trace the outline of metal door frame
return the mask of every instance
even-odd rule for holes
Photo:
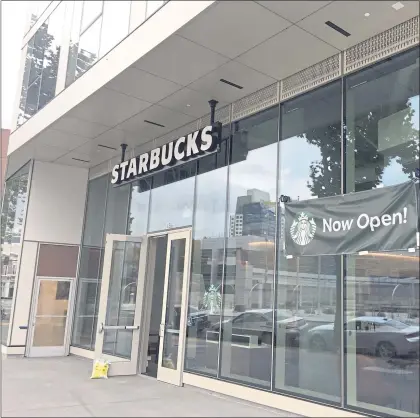
[[[187,320],[189,288],[190,280],[192,244],[192,228],[185,228],[177,230],[167,231],[168,239],[165,272],[165,279],[162,309],[162,313],[159,334],[160,339],[159,344],[159,351],[157,379],[161,381],[179,386],[183,384],[182,380],[183,374],[185,354]],[[171,249],[170,241],[184,238],[186,239],[183,279],[181,297],[181,310],[180,325],[178,341],[178,346],[177,369],[172,369],[166,368],[162,366],[162,362],[164,339],[164,326],[165,322],[167,298],[169,279],[169,272]]]
[[[147,253],[147,240],[145,236],[138,237],[124,234],[107,234],[106,239],[103,262],[102,277],[98,315],[95,345],[95,359],[104,359],[110,361],[109,375],[132,375],[137,374],[138,361],[139,357],[139,348],[143,310]],[[137,287],[136,302],[134,317],[134,326],[108,326],[104,325],[106,318],[111,271],[112,267],[113,245],[114,241],[121,242],[134,242],[141,243],[139,262]],[[133,330],[130,359],[126,359],[119,357],[103,353],[104,329],[128,329]]]
[[[36,276],[32,299],[33,302],[31,307],[28,334],[28,343],[26,351],[26,357],[42,357],[65,356],[69,356],[71,332],[72,316],[75,294],[75,279],[67,277],[56,277]],[[70,283],[69,295],[65,331],[63,346],[51,347],[50,346],[36,347],[33,346],[34,331],[39,295],[40,285],[41,281],[66,281]]]
[[[156,252],[156,246],[152,239],[166,236],[168,239],[171,234],[183,232],[190,232],[189,242],[190,244],[189,253],[185,255],[188,259],[188,275],[187,294],[182,296],[184,297],[186,307],[188,307],[189,289],[192,247],[192,227],[181,227],[172,229],[159,231],[147,234],[147,267],[145,273],[145,289],[141,327],[142,332],[140,334],[140,350],[138,366],[138,374],[145,374],[148,362],[148,344],[150,325],[150,319],[152,307],[152,299],[154,283],[154,272]],[[185,347],[185,341],[184,344],[184,351],[182,354],[182,368],[184,363]],[[165,259],[167,264],[168,259]]]

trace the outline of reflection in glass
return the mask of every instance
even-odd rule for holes
[[[85,216],[85,221],[83,237],[83,242],[85,246],[90,246],[101,247],[102,245],[104,224],[106,203],[108,184],[109,186],[109,176],[107,175],[89,181],[88,188],[87,204]]]
[[[419,416],[419,291],[419,251],[415,253],[375,253],[347,257],[345,329],[348,400],[349,404],[392,416]]]
[[[39,77],[29,86],[26,99],[25,114],[25,119],[28,119],[36,113],[38,109],[39,94],[41,81],[40,77]]]
[[[112,256],[112,264],[109,282],[109,287],[105,325],[110,326],[133,326],[136,303],[139,262],[141,244],[136,242],[122,242],[114,241]],[[132,335],[133,330],[105,330],[104,335],[104,339],[103,352],[109,354],[131,359]]]
[[[180,327],[182,294],[184,278],[185,258],[185,252],[186,240],[184,238],[171,241],[167,287],[165,317],[165,323],[163,347],[162,362],[162,366],[167,368],[176,369],[177,367]]]
[[[96,337],[96,328],[101,280],[101,273],[103,250],[99,248],[82,247],[80,260],[78,286],[72,338],[72,345],[88,349],[93,349]]]
[[[1,326],[0,331],[2,344],[7,344],[7,341],[13,296],[14,296],[16,274],[21,250],[22,240],[22,227],[26,212],[26,205],[28,193],[28,183],[29,169],[30,165],[28,163],[6,181],[1,216],[1,279],[0,283],[1,299]]]
[[[219,333],[215,327],[220,323],[222,279],[224,264],[224,254],[226,207],[227,174],[226,161],[226,141],[223,141],[220,152],[200,159],[198,163],[198,175],[196,181],[195,214],[193,229],[192,268],[190,283],[185,361],[185,367],[188,370],[217,376],[217,370],[219,346]],[[230,126],[223,128],[223,138],[228,140],[230,132]]]
[[[55,94],[59,63],[63,28],[65,4],[61,3],[51,15],[49,19],[48,31],[45,35],[44,48],[44,55],[42,73],[38,111],[51,101]]]
[[[103,5],[103,1],[94,1],[85,0],[83,3],[83,10],[82,17],[81,32],[85,31],[100,15],[102,13]]]
[[[277,333],[275,353],[275,388],[299,394],[313,396],[333,402],[340,402],[340,358],[339,349],[340,327],[340,305],[341,257],[327,256],[286,259],[284,252],[284,203],[280,203],[280,212],[279,216],[280,234],[278,248],[277,317]],[[279,163],[280,168],[279,183],[280,193],[291,197],[292,200],[302,200],[341,194],[341,80],[285,103],[281,107],[282,117]],[[328,344],[319,339],[319,330],[330,329]]]
[[[52,346],[64,346],[64,341],[67,320],[71,281],[55,280],[40,280],[34,328],[33,347]]]
[[[32,60],[31,58],[33,54],[34,44],[34,36],[29,41],[27,47],[27,51],[25,61],[24,73],[23,77],[21,94],[19,104],[19,110],[17,123],[17,127],[24,123],[27,119],[25,115],[26,103],[30,71],[31,67]]]
[[[127,231],[127,235],[141,236],[147,233],[147,226],[149,211],[150,187],[151,179],[144,180],[139,180],[131,185],[131,195]]]
[[[81,20],[83,8],[83,1],[77,1],[73,3],[72,22],[70,37],[69,49],[67,66],[65,87],[68,87],[75,79],[76,72],[79,43],[80,34]]]
[[[104,8],[102,20],[102,25],[100,47],[99,56],[102,57],[120,42],[124,37],[128,35],[131,5],[131,1],[104,1]]]
[[[194,187],[196,168],[196,162],[193,162],[165,170],[153,176],[153,188],[151,192],[151,201],[149,225],[149,232],[191,225],[193,213]]]
[[[419,253],[381,253],[362,255],[346,256],[347,271],[346,284],[345,328],[348,404],[392,416],[419,416]],[[391,58],[372,67],[349,76],[346,81],[347,157],[347,192],[354,192],[398,184],[415,178],[415,171],[419,164],[419,50],[418,48]]]
[[[105,243],[106,234],[125,234],[127,229],[127,220],[130,190],[130,184],[118,187],[109,187],[108,192],[105,218],[104,241]]]
[[[28,7],[30,8],[31,17],[30,20],[30,24],[29,28],[31,28],[41,16],[51,2],[50,0],[40,0],[42,1],[37,1],[29,3]]]
[[[70,288],[70,281],[41,280],[40,282],[38,298],[38,303],[36,312],[36,316],[67,316],[68,303]]]
[[[373,67],[349,76],[346,80],[347,162],[347,192],[359,191],[398,184],[415,177],[415,169],[419,167],[419,126],[420,114],[419,107],[420,103],[419,94],[419,49],[417,48],[405,54],[394,57]]]
[[[76,72],[75,77],[76,79],[84,73],[97,61],[98,57],[99,48],[99,44],[101,25],[101,19],[97,19],[80,37],[77,59]],[[97,3],[95,2],[87,2],[90,3]]]
[[[274,266],[276,224],[277,166],[278,140],[278,106],[256,115],[234,123],[233,130],[229,187],[228,216],[229,235],[226,241],[225,268],[225,278],[223,292],[223,304],[221,360],[220,376],[258,386],[271,387],[271,368]],[[219,323],[213,328],[219,331]]]
[[[59,347],[64,346],[65,333],[67,318],[66,316],[58,317],[53,317],[50,316],[46,317],[35,317],[35,323],[34,328],[33,347]]]

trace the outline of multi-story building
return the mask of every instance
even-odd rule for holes
[[[1,155],[0,166],[0,197],[4,196],[3,195],[3,189],[5,178],[6,167],[7,161],[7,153],[10,130],[8,129],[1,129],[0,146]]]
[[[379,241],[376,251],[335,252],[313,256],[289,256],[285,243],[291,227],[287,222],[283,195],[296,202],[352,195],[364,209],[363,193],[415,181],[419,161],[419,3],[415,1],[51,1],[32,24],[22,40],[22,62],[14,125],[10,136],[2,219],[2,351],[4,355],[101,357],[111,360],[110,375],[150,374],[167,383],[195,385],[307,416],[419,416],[419,365],[419,249],[415,245],[384,251]],[[147,351],[155,343],[156,359]]]

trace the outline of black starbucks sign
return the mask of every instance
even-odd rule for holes
[[[111,183],[117,185],[139,178],[145,177],[154,173],[178,164],[207,155],[214,152],[218,149],[221,138],[221,124],[218,122],[176,139],[162,146],[116,165],[112,169]]]

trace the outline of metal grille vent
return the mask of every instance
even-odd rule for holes
[[[231,106],[227,105],[218,109],[216,107],[215,117],[215,121],[220,122],[224,125],[231,123],[230,122],[230,110]],[[198,122],[198,129],[200,129],[210,124],[210,113],[200,118]]]
[[[365,66],[415,45],[419,43],[419,17],[417,16],[409,20],[393,27],[362,42],[348,49],[344,53],[344,57],[345,63],[344,68],[345,74]]]
[[[282,80],[281,93],[281,100],[284,100],[326,83],[335,78],[340,77],[340,54],[336,54],[316,64]]]
[[[237,101],[232,104],[232,121],[240,119],[249,116],[262,110],[270,107],[278,103],[280,95],[279,92],[279,83],[277,82]]]

